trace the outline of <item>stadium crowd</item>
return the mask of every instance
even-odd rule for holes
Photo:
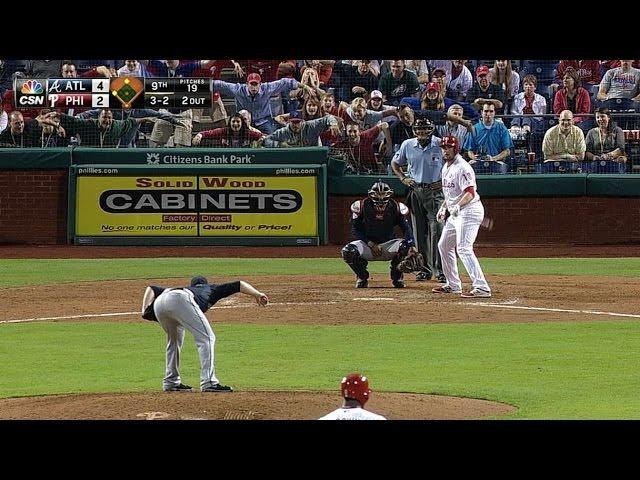
[[[347,174],[393,174],[391,164],[405,141],[416,137],[414,123],[425,118],[434,137],[455,136],[461,147],[463,156],[477,173],[545,173],[549,172],[630,173],[640,169],[640,60],[194,60],[0,60],[0,94],[3,102],[0,117],[0,148],[41,148],[75,146],[131,148],[144,147],[285,148],[327,146],[331,156],[345,161]],[[173,77],[209,77],[212,108],[104,110],[85,107],[53,110],[16,107],[13,83],[25,79],[58,78],[106,78],[123,76],[168,78]]]

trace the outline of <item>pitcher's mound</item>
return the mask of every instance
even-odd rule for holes
[[[151,420],[160,419],[183,420],[293,420],[316,419],[341,406],[340,392],[278,391],[238,391],[230,393],[201,393],[195,389],[191,392],[59,395],[15,398],[0,400],[0,419],[90,419]],[[367,409],[393,420],[426,419],[471,419],[500,416],[515,412],[516,407],[491,401],[466,398],[417,394],[373,392],[371,400],[366,405]]]

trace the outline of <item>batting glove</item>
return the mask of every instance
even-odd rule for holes
[[[450,211],[450,215],[454,218],[455,218],[459,215],[460,211],[460,207],[459,204],[457,204],[453,206]]]
[[[444,223],[446,215],[446,206],[443,204],[442,208],[441,206],[437,214],[436,218],[439,223]]]

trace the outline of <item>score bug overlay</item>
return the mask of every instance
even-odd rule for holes
[[[195,108],[208,108],[212,105],[209,78],[156,78],[118,77],[110,79],[104,78],[16,79],[14,85],[14,100],[16,108],[71,108],[76,107],[121,109],[144,108],[158,109],[163,108],[175,108],[184,109]]]

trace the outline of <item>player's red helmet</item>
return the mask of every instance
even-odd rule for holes
[[[371,389],[370,391],[367,377],[357,373],[353,373],[343,377],[341,384],[341,392],[343,397],[357,400],[363,407],[370,397]]]
[[[442,147],[447,146],[453,146],[456,154],[460,152],[460,145],[458,139],[454,136],[449,135],[451,136],[446,136],[442,138],[441,145]]]

